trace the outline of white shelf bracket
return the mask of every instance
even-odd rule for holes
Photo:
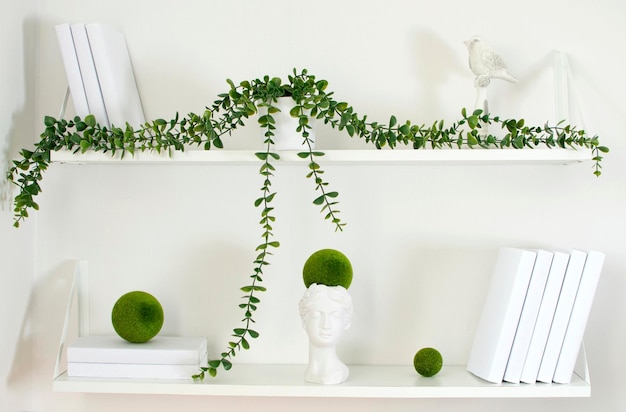
[[[576,364],[575,363],[574,373],[584,380],[587,384],[591,384],[585,347],[584,342],[582,342],[579,352]]]
[[[70,291],[66,311],[55,367],[53,376],[54,380],[62,374],[61,367],[62,360],[65,349],[69,327],[71,322],[74,305],[77,305],[78,317],[78,336],[85,336],[89,334],[89,314],[88,272],[88,265],[86,260],[81,260],[76,262]]]
[[[567,53],[561,51],[557,51],[554,57],[554,65],[553,63],[554,75],[555,109],[556,122],[564,121],[569,124],[576,124],[582,128],[586,128],[583,116],[582,104],[576,92],[577,87]]]
[[[559,51],[555,53],[554,62],[554,80],[555,102],[555,110],[556,122],[564,120],[569,123],[570,119],[570,104],[569,87],[570,69],[567,54]]]

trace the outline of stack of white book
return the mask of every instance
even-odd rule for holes
[[[145,343],[130,343],[117,336],[85,336],[79,338],[67,348],[67,374],[71,377],[156,379],[191,379],[192,375],[197,374],[201,366],[206,366],[207,358],[207,342],[206,338],[190,337],[176,337],[158,336]]]
[[[468,371],[481,378],[494,383],[508,382],[515,383],[570,383],[582,342],[584,333],[602,269],[605,255],[600,252],[574,250],[570,252],[500,248],[483,309],[477,328],[467,367]]]
[[[124,129],[127,123],[136,128],[145,122],[142,106],[124,35],[108,26],[96,23],[91,24],[77,23],[75,24],[62,24],[55,27],[76,114],[83,118],[89,114],[93,114],[97,122],[104,126],[116,126]]]

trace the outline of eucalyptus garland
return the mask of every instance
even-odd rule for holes
[[[434,122],[431,126],[415,125],[408,120],[401,124],[393,114],[386,123],[371,121],[357,113],[350,104],[336,100],[333,92],[327,92],[327,80],[318,80],[305,69],[299,72],[295,68],[285,84],[279,77],[266,77],[238,83],[227,80],[230,89],[221,95],[201,114],[190,113],[185,117],[176,116],[171,120],[157,119],[135,128],[127,124],[123,127],[105,127],[97,123],[93,115],[66,120],[46,116],[44,120],[45,129],[32,150],[22,149],[7,174],[8,180],[20,187],[14,201],[14,227],[28,217],[30,209],[38,210],[35,198],[41,191],[40,183],[51,160],[51,151],[67,150],[80,153],[91,151],[108,153],[112,156],[131,156],[138,152],[152,151],[169,153],[194,148],[207,150],[223,148],[223,138],[244,125],[264,107],[264,113],[256,120],[264,132],[264,150],[255,154],[261,163],[259,173],[262,179],[261,194],[253,203],[260,210],[261,242],[256,248],[257,253],[249,283],[241,288],[244,295],[239,306],[244,313],[241,326],[233,329],[232,338],[218,359],[211,360],[194,378],[202,380],[206,373],[215,377],[219,368],[231,369],[233,357],[241,350],[250,348],[250,340],[260,336],[252,327],[255,322],[253,316],[260,301],[258,294],[266,290],[261,284],[271,251],[280,245],[273,237],[273,225],[276,219],[272,202],[277,193],[271,189],[275,169],[274,162],[280,159],[280,155],[272,150],[276,129],[274,116],[279,110],[276,104],[279,97],[291,96],[294,102],[289,114],[298,120],[297,132],[303,139],[303,150],[297,156],[308,160],[307,178],[312,180],[317,194],[312,203],[319,206],[336,230],[341,231],[345,224],[339,217],[338,192],[329,190],[319,160],[325,153],[312,149],[311,122],[315,119],[333,128],[363,139],[378,149],[406,145],[419,149],[429,147],[434,149],[445,148],[519,149],[543,146],[550,148],[586,148],[592,150],[593,174],[600,176],[602,155],[610,150],[600,145],[598,136],[588,136],[584,131],[562,122],[555,125],[527,126],[523,119],[505,119],[477,110],[470,113],[463,108],[460,119],[446,126],[443,120]],[[485,125],[491,130],[498,125],[504,136],[480,133]]]

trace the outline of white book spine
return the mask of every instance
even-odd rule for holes
[[[578,355],[582,342],[585,329],[597,288],[605,256],[604,253],[593,251],[588,252],[576,297],[573,307],[556,368],[553,381],[557,383],[570,383]]]
[[[108,119],[111,125],[122,128],[128,123],[135,128],[145,123],[144,115],[133,69],[125,38],[123,34],[106,25],[93,23],[86,25],[86,29],[102,92],[103,99],[107,109]]]
[[[60,24],[55,27],[56,34],[60,49],[75,111],[77,116],[84,117],[90,113],[89,107],[81,73],[77,54],[72,35],[71,29],[69,24]]]
[[[536,253],[531,251],[513,248],[500,248],[479,322],[475,333],[474,340],[467,366],[467,370],[479,377],[488,381],[496,383],[502,382],[529,283],[536,257]]]
[[[99,124],[108,126],[109,122],[98,77],[84,23],[78,23],[70,25],[73,37],[86,95],[90,110]]]
[[[79,338],[67,347],[67,361],[74,363],[100,363],[123,364],[178,364],[197,365],[207,355],[207,342],[205,338],[185,337],[176,337],[158,336],[145,343],[137,344],[124,341],[117,336],[85,336]]]
[[[539,311],[522,371],[520,381],[526,383],[536,383],[538,374],[554,315],[563,282],[569,259],[569,254],[557,251],[555,250]]]
[[[574,250],[571,253],[553,320],[540,367],[537,378],[539,382],[550,383],[553,381],[555,371],[572,310],[585,263],[587,254],[582,251]]]
[[[554,253],[542,250],[536,250],[537,255],[531,278],[521,314],[520,319],[505,372],[504,380],[513,383],[520,383],[521,375],[535,326],[540,306],[545,289],[547,279]]]
[[[74,377],[103,378],[121,378],[144,379],[191,379],[192,375],[199,373],[200,369],[197,365],[156,364],[118,364],[96,363],[68,363],[67,368],[67,376]]]

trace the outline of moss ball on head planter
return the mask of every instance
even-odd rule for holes
[[[353,272],[350,260],[342,253],[333,249],[322,249],[312,254],[305,263],[303,269],[303,280],[307,289],[312,284],[322,284],[328,286],[341,286],[348,289],[352,281]]]
[[[421,375],[425,377],[431,377],[437,374],[441,369],[443,364],[442,355],[436,349],[432,348],[421,348],[415,355],[413,360],[413,364],[416,371]]]
[[[161,329],[164,319],[164,313],[160,302],[152,295],[146,292],[140,291],[133,291],[123,295],[118,299],[113,308],[111,317],[113,326],[117,334],[124,339],[133,343],[143,343],[148,341],[157,335]]]

